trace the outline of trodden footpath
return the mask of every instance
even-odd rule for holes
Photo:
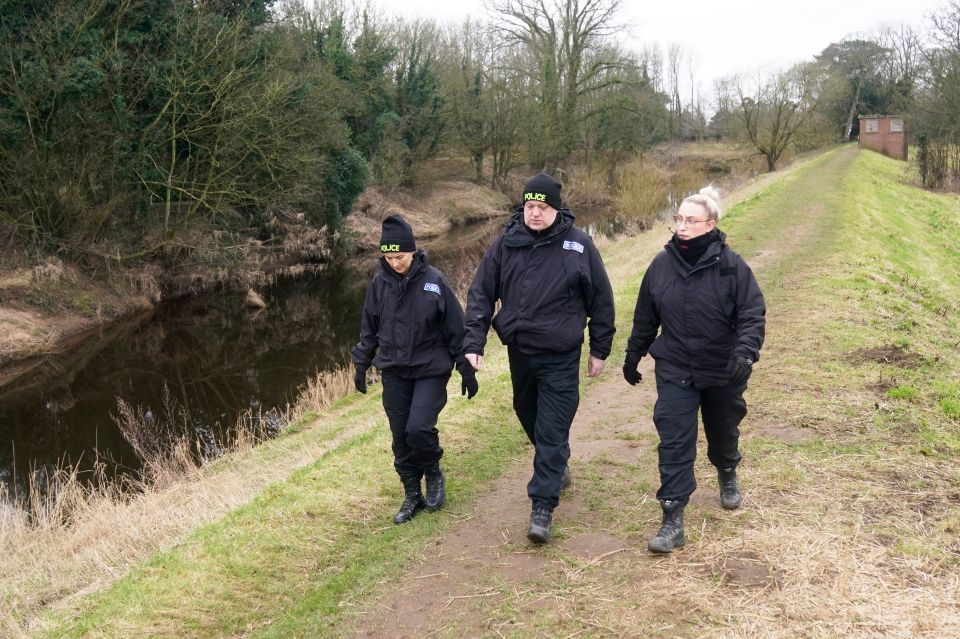
[[[532,455],[512,414],[505,353],[492,347],[480,377],[480,395],[469,404],[455,395],[441,418],[450,504],[401,527],[389,524],[401,491],[392,470],[378,396],[345,399],[354,422],[368,417],[372,426],[214,525],[206,527],[99,594],[57,608],[37,631],[50,636],[305,637],[960,637],[960,371],[958,310],[960,261],[952,231],[960,217],[959,199],[914,189],[905,164],[847,146],[814,159],[746,196],[720,224],[730,243],[754,268],[768,303],[767,341],[746,395],[751,410],[742,427],[744,505],[738,511],[723,511],[701,436],[697,489],[687,510],[687,545],[666,557],[646,552],[646,540],[658,527],[656,434],[650,419],[655,398],[651,362],[643,360],[641,385],[631,388],[620,378],[623,350],[643,268],[670,236],[666,227],[600,246],[617,294],[618,336],[604,376],[586,383],[572,434],[572,485],[555,513],[553,541],[535,548],[525,538],[529,505],[525,491]]]

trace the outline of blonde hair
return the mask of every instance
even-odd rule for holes
[[[683,204],[689,202],[703,206],[708,215],[708,219],[716,221],[722,218],[724,212],[721,208],[720,201],[721,198],[719,189],[711,184],[701,189],[698,193],[687,197],[683,200]]]

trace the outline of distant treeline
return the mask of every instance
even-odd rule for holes
[[[628,51],[618,38],[618,0],[489,0],[487,19],[455,26],[388,18],[338,0],[0,0],[0,236],[20,245],[68,252],[96,246],[104,237],[144,234],[144,255],[200,220],[222,227],[267,227],[278,218],[303,216],[315,225],[336,229],[370,180],[387,189],[411,183],[424,163],[443,151],[470,160],[474,180],[499,187],[516,166],[553,171],[584,165],[614,183],[621,161],[664,140],[722,138],[750,143],[773,170],[784,151],[810,148],[855,134],[858,114],[906,113],[911,133],[924,143],[925,181],[942,184],[960,160],[960,0],[951,0],[932,18],[926,34],[904,26],[830,45],[812,60],[766,76],[729,78],[715,83],[712,99],[703,96],[691,56],[676,46]]]

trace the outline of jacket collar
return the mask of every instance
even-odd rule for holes
[[[384,276],[390,281],[396,281],[402,284],[417,278],[424,272],[429,264],[425,249],[417,249],[414,254],[411,266],[407,273],[401,275],[392,269],[382,255],[378,260],[380,268]]]
[[[692,266],[687,263],[674,244],[672,237],[664,247],[675,259],[682,273],[692,273],[715,262],[715,259],[726,244],[726,236],[724,232],[717,229],[717,239],[706,250],[697,262]]]
[[[567,208],[563,208],[558,211],[558,217],[556,223],[539,237],[535,237],[526,229],[524,224],[523,207],[517,207],[505,225],[504,236],[504,244],[510,247],[517,248],[545,244],[550,242],[562,235],[574,225],[575,215]]]

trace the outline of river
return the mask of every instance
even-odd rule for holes
[[[120,399],[142,416],[161,416],[169,405],[187,412],[187,432],[212,454],[244,410],[271,418],[294,400],[308,377],[349,361],[349,350],[358,337],[360,311],[367,282],[377,260],[372,254],[362,268],[329,267],[319,273],[288,279],[259,291],[268,306],[255,311],[244,305],[244,292],[220,291],[163,303],[149,315],[114,324],[69,352],[46,358],[29,373],[0,388],[0,483],[10,495],[26,495],[30,475],[35,472],[42,482],[56,468],[77,467],[81,481],[95,481],[94,466],[104,468],[106,480],[136,475],[142,465],[115,422]],[[448,274],[455,288],[463,291],[469,283],[473,264],[506,216],[501,219],[454,229],[440,237],[420,243],[428,250],[432,263]],[[577,223],[597,235],[623,232],[625,221],[607,212],[595,211],[583,214]],[[174,400],[164,403],[165,392]]]
[[[0,480],[11,494],[23,495],[31,470],[39,472],[41,479],[57,467],[76,466],[88,480],[96,461],[104,464],[108,478],[136,473],[141,464],[114,421],[118,397],[142,414],[162,415],[165,386],[178,408],[189,411],[188,422],[199,442],[213,443],[236,424],[239,411],[250,410],[259,415],[292,402],[308,376],[345,362],[358,333],[359,313],[368,275],[344,268],[331,268],[318,274],[289,279],[260,291],[268,307],[256,311],[245,308],[243,292],[221,291],[161,304],[153,313],[114,325],[70,352],[45,359],[28,374],[0,389]]]

